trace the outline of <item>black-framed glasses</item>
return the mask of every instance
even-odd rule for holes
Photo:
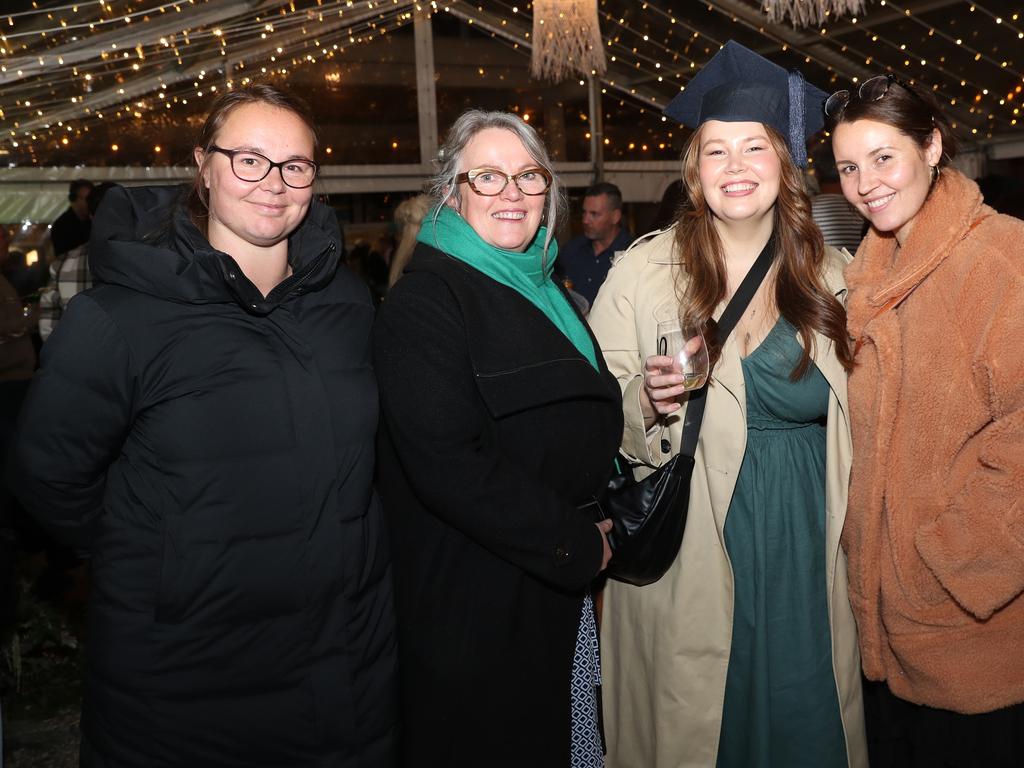
[[[279,162],[273,162],[264,155],[248,150],[230,150],[212,144],[209,150],[224,154],[229,158],[233,173],[238,179],[248,182],[260,182],[275,168],[280,169],[282,180],[287,186],[297,189],[309,188],[315,180],[319,165],[313,161],[304,159],[291,159]]]
[[[919,94],[908,84],[892,73],[888,73],[871,78],[863,82],[858,89],[856,95],[859,100],[867,102],[878,101],[886,95],[893,84],[899,85],[913,97],[919,101],[925,103]],[[829,96],[825,103],[824,109],[826,117],[834,120],[838,118],[849,103],[854,94],[847,88],[836,92]]]
[[[542,168],[537,167],[524,170],[516,174],[510,175],[494,168],[482,168],[472,169],[456,176],[456,183],[468,183],[472,190],[476,193],[483,196],[496,196],[502,193],[510,181],[525,195],[531,196],[542,195],[547,191],[553,181],[551,175]]]

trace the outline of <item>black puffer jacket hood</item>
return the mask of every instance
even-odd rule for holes
[[[340,236],[333,210],[314,199],[302,224],[289,238],[289,256],[293,273],[265,298],[245,276],[232,256],[213,248],[191,220],[184,204],[190,187],[186,186],[114,187],[105,196],[93,223],[89,257],[90,267],[98,282],[124,286],[160,298],[195,304],[237,302],[250,311],[265,315],[293,294],[319,290],[331,280],[337,267],[340,250]]]

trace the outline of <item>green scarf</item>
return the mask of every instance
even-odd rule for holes
[[[540,310],[567,337],[594,368],[598,369],[594,346],[586,328],[570,305],[566,297],[551,278],[555,258],[557,254],[557,243],[552,241],[546,266],[542,250],[547,228],[541,227],[527,250],[523,253],[501,249],[486,243],[474,229],[450,206],[442,205],[435,220],[432,210],[424,219],[418,235],[418,241],[437,249],[473,267],[498,282],[518,292]]]

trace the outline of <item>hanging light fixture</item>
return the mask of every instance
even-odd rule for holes
[[[836,21],[840,16],[863,14],[865,6],[864,0],[769,0],[763,5],[769,21],[773,23],[781,23],[788,20],[795,27],[819,26],[827,21]]]
[[[598,19],[597,0],[533,0],[533,22],[531,72],[534,78],[558,81],[574,75],[605,74],[606,62]]]

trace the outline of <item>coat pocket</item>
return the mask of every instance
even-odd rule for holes
[[[896,578],[906,599],[913,606],[930,608],[954,600],[944,587],[918,552],[914,538],[921,528],[936,519],[944,505],[932,499],[908,498],[896,504],[890,504],[888,510],[888,536]]]
[[[521,412],[570,400],[600,400],[611,401],[618,398],[618,392],[611,392],[603,377],[583,358],[565,358],[532,363],[513,369],[488,373],[476,372],[476,383],[482,399],[493,418],[499,419]]]

